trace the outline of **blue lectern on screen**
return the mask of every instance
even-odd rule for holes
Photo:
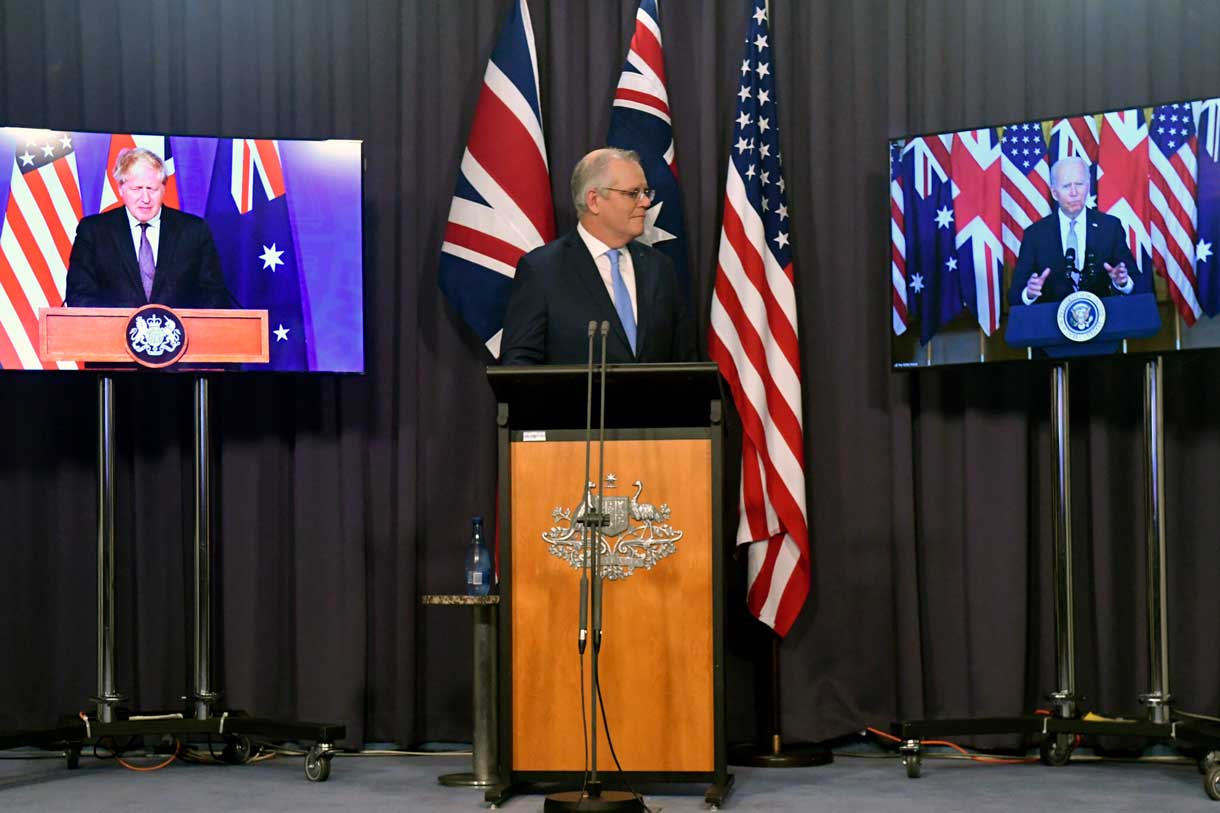
[[[1040,119],[890,140],[890,238],[887,294],[893,367],[902,368],[1106,353],[1148,353],[1220,347],[1220,97]],[[1036,325],[1051,326],[1047,336]]]
[[[143,248],[123,232],[124,191],[112,172],[124,150],[143,147],[162,159],[167,177],[162,191],[164,207],[194,216],[160,218],[158,243],[166,252],[149,265],[150,278],[182,254],[180,242],[203,243],[218,262],[214,289],[227,292],[228,307],[267,312],[267,362],[236,365],[246,370],[364,372],[361,141],[233,138],[60,131],[0,127],[0,160],[9,164],[0,174],[3,219],[0,223],[0,368],[7,370],[81,369],[81,362],[45,360],[39,350],[39,314],[47,309],[82,304],[70,301],[68,276],[79,224],[86,217],[104,215],[89,224],[115,224],[115,233],[91,227],[93,255],[121,258],[91,272],[95,275],[125,272],[117,266],[129,261],[133,286],[139,282],[138,255]],[[138,303],[89,301],[89,306],[129,306]],[[195,229],[190,238],[173,232],[182,223]],[[152,282],[147,301],[156,302],[158,287]]]

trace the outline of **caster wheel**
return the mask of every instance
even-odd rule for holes
[[[906,772],[907,778],[916,779],[921,776],[921,756],[917,754],[912,754],[903,757],[903,762]]]
[[[66,752],[66,767],[70,770],[74,770],[79,769],[81,749],[79,745],[69,745]]]
[[[306,755],[304,766],[305,775],[308,780],[314,782],[326,782],[330,775],[332,754],[323,750],[315,745]]]
[[[1200,773],[1206,775],[1210,769],[1220,763],[1220,751],[1204,751],[1199,756],[1197,760],[1197,766]]]
[[[1204,789],[1208,796],[1213,800],[1220,801],[1220,765],[1213,765],[1207,772],[1204,779]]]
[[[1040,761],[1046,765],[1056,767],[1065,766],[1070,760],[1071,754],[1074,748],[1074,739],[1072,735],[1065,733],[1056,733],[1043,739],[1039,747]]]
[[[254,755],[254,747],[249,737],[244,735],[226,736],[226,742],[219,759],[227,764],[238,765],[248,763]]]

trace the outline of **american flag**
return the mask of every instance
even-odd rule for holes
[[[63,305],[67,266],[78,223],[83,215],[79,178],[71,133],[12,129],[17,138],[3,223],[0,227],[0,367],[8,369],[76,369],[79,365],[69,362],[43,363],[38,356],[38,309]]]
[[[1151,226],[1154,268],[1167,282],[1170,295],[1186,325],[1193,325],[1202,312],[1197,297],[1195,271],[1195,242],[1197,238],[1197,211],[1195,202],[1197,183],[1197,140],[1192,103],[1162,105],[1155,109],[1149,142]]]
[[[1090,179],[1090,196],[1086,204],[1088,208],[1095,208],[1098,183],[1100,172],[1098,165],[1100,149],[1100,142],[1096,117],[1092,115],[1056,119],[1051,126],[1048,161],[1051,166],[1064,157],[1077,156],[1083,159],[1089,167]]]
[[[1198,207],[1196,256],[1196,271],[1200,306],[1210,317],[1220,314],[1220,260],[1216,253],[1220,243],[1220,98],[1212,98],[1198,102]]]
[[[441,252],[439,282],[443,292],[494,357],[499,357],[503,320],[517,261],[523,254],[555,238],[554,213],[540,107],[537,62],[532,25],[526,0],[514,3],[489,60],[451,206]]]
[[[765,5],[759,1],[753,13],[740,70],[740,85],[727,179],[725,204],[709,332],[709,355],[729,383],[744,428],[738,543],[748,545],[748,606],[751,613],[782,636],[788,632],[805,601],[810,585],[810,560],[806,512],[800,365],[794,278],[790,241],[791,228],[782,175],[772,54]]]
[[[919,317],[921,345],[926,345],[940,328],[961,313],[963,307],[954,222],[953,183],[949,175],[951,136],[936,135],[910,139],[903,150],[903,183],[910,312]]]
[[[646,212],[646,228],[639,240],[656,248],[670,257],[679,276],[682,291],[689,297],[689,272],[687,264],[682,210],[679,190],[659,17],[658,0],[641,0],[636,15],[636,25],[626,60],[614,96],[607,142],[609,146],[633,150],[638,153],[649,185],[656,189],[656,195]]]
[[[1136,293],[1151,291],[1151,274],[1146,273],[1151,267],[1151,238],[1149,232],[1149,164],[1148,131],[1143,110],[1138,108],[1104,114],[1099,146],[1098,209],[1118,218],[1123,225],[1129,247],[1137,263],[1137,269],[1129,269]]]
[[[1040,122],[1032,121],[1009,126],[1005,129],[1001,143],[1002,162],[1001,202],[1003,211],[1002,220],[1002,236],[1005,264],[1015,266],[1025,229],[1034,222],[1051,214],[1047,143]]]
[[[139,147],[147,149],[159,156],[164,162],[167,174],[165,193],[163,199],[163,204],[175,208],[180,208],[179,197],[170,137],[130,134],[111,134],[107,163],[105,169],[105,182],[102,187],[99,212],[105,212],[123,205],[118,193],[118,183],[112,174],[119,154],[124,150]]]
[[[893,329],[896,336],[903,334],[909,326],[909,315],[907,303],[907,284],[905,226],[904,204],[902,182],[902,150],[904,142],[902,140],[890,142],[890,200],[891,222],[891,272]]]
[[[950,161],[954,187],[954,220],[956,227],[956,247],[959,265],[957,276],[963,303],[971,310],[984,333],[989,336],[998,329],[1000,314],[1003,255],[1001,240],[1001,176],[1000,143],[993,127],[978,130],[964,131],[953,134]]]

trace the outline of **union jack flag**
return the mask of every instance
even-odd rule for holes
[[[441,252],[439,282],[442,291],[495,358],[499,356],[503,319],[518,259],[524,254],[555,238],[554,213],[541,116],[536,51],[527,0],[519,0],[513,6],[489,59],[451,206]]]
[[[626,60],[614,96],[607,142],[609,146],[633,150],[638,153],[649,185],[656,189],[656,195],[646,212],[646,228],[639,240],[656,248],[670,257],[679,276],[682,291],[689,297],[689,271],[687,266],[682,209],[678,185],[677,166],[668,99],[658,4],[658,0],[641,0],[636,15],[636,25]]]
[[[1196,291],[1195,264],[1195,242],[1197,238],[1196,194],[1198,173],[1197,162],[1197,140],[1192,104],[1184,103],[1158,106],[1154,112],[1149,142],[1151,225],[1154,269],[1166,280],[1171,298],[1184,322],[1192,326],[1201,313]]]
[[[1051,214],[1047,143],[1040,122],[1032,121],[1009,126],[1005,129],[1001,143],[1002,159],[1001,203],[1002,207],[1002,236],[1005,264],[1015,266],[1026,227]]]
[[[781,165],[774,72],[765,3],[759,2],[752,16],[741,68],[733,141],[727,172],[726,194],[708,339],[709,353],[728,382],[743,425],[740,509],[737,544],[747,546],[748,609],[781,636],[787,634],[805,601],[810,586],[810,559],[806,511],[800,364],[790,226]]]
[[[984,333],[989,336],[998,329],[1000,315],[1003,255],[1001,240],[1001,175],[1000,146],[994,127],[954,133],[950,158],[954,188],[954,219],[956,226],[956,247],[959,265],[957,277],[963,303],[971,310]]]
[[[102,187],[99,212],[105,212],[123,205],[118,193],[118,182],[112,174],[119,155],[122,151],[139,147],[150,150],[163,160],[167,175],[163,204],[175,208],[180,208],[178,189],[170,137],[130,134],[111,134],[107,163],[105,169],[105,182]]]
[[[1220,98],[1211,98],[1198,103],[1198,173],[1196,269],[1200,307],[1210,316],[1220,315],[1220,271],[1217,267],[1217,247],[1220,243]]]
[[[68,261],[78,225],[83,213],[75,151],[71,134],[51,131],[9,130],[17,139],[12,162],[8,196],[0,232],[0,367],[8,369],[77,369],[79,365],[71,362],[43,363],[39,356],[38,309],[63,305]]]
[[[891,223],[891,274],[893,327],[895,335],[902,335],[909,326],[909,318],[907,292],[908,283],[906,265],[905,219],[902,180],[902,154],[903,140],[890,142],[890,201]]]
[[[1131,272],[1135,293],[1151,291],[1151,274],[1142,273],[1151,269],[1151,239],[1149,231],[1149,164],[1148,131],[1143,110],[1138,108],[1104,114],[1098,159],[1102,169],[1098,177],[1098,210],[1116,216],[1124,227],[1129,247],[1139,267]]]

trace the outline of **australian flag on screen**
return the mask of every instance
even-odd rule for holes
[[[287,195],[277,142],[271,140],[221,139],[218,145],[205,214],[218,249],[227,286],[241,308],[268,310],[270,363],[258,369],[307,370],[309,357],[298,256],[291,226]]]
[[[941,327],[962,312],[963,306],[955,242],[956,232],[953,217],[952,181],[949,176],[948,148],[938,135],[911,139],[903,151],[903,187],[905,194],[905,230],[907,255],[908,311],[919,318],[921,344],[926,345]]]
[[[1220,99],[1213,98],[1199,102],[1198,137],[1197,219],[1196,272],[1199,305],[1208,316],[1216,316],[1220,311],[1220,258],[1216,255],[1220,246],[1220,114]]]
[[[637,12],[635,29],[614,97],[607,140],[609,146],[633,150],[638,153],[648,184],[657,192],[646,214],[646,229],[640,240],[667,255],[672,261],[679,280],[680,289],[688,299],[690,285],[685,243],[682,208],[678,185],[677,168],[668,96],[657,0],[641,0]]]

